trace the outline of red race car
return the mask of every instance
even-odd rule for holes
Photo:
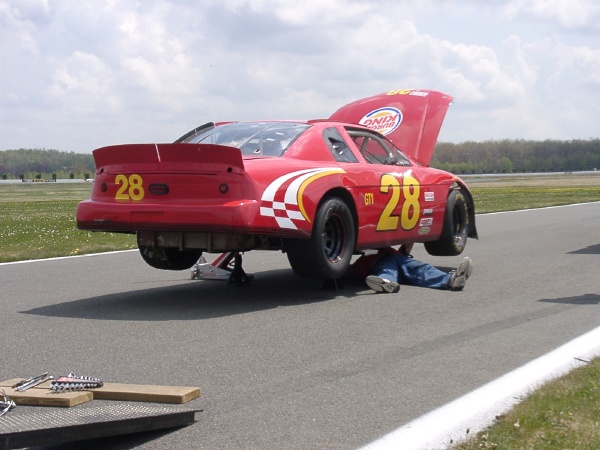
[[[151,266],[159,269],[182,270],[191,268],[203,253],[242,252],[253,250],[275,250],[285,252],[294,272],[301,276],[324,280],[338,279],[346,273],[353,255],[365,250],[420,241],[431,255],[458,255],[463,251],[468,237],[477,238],[473,198],[466,184],[455,175],[428,167],[441,125],[453,97],[436,91],[426,90],[396,90],[359,100],[341,108],[327,120],[231,122],[208,123],[191,131],[173,143],[117,145],[98,149],[93,152],[96,168],[91,199],[80,203],[77,210],[77,227],[82,230],[135,233],[142,258]]]

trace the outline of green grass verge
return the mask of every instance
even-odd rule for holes
[[[135,235],[90,232],[77,230],[75,219],[76,208],[79,201],[90,198],[91,183],[74,183],[32,183],[0,184],[0,262],[5,262],[92,253],[136,248]],[[595,201],[600,201],[600,174],[580,176],[507,177],[500,179],[482,179],[469,183],[475,200],[477,213],[484,213]]]
[[[92,184],[86,183],[61,184],[47,183],[24,184],[0,184],[0,262],[6,262],[110,251],[136,248],[136,240],[134,235],[111,233],[94,233],[76,229],[75,214],[78,202],[89,197]]]
[[[596,201],[600,201],[600,187],[587,186],[573,187],[483,187],[471,186],[477,213],[485,213],[535,208],[563,205]]]
[[[560,449],[600,449],[600,358],[596,358],[587,365],[576,369],[561,378],[551,381],[532,393],[523,401],[497,420],[495,425],[484,431],[477,434],[467,441],[452,448],[457,450],[494,449],[510,450],[531,449],[551,450]]]

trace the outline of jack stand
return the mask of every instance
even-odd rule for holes
[[[344,287],[342,281],[339,279],[328,279],[323,282],[321,289],[322,290],[338,291],[343,289]]]
[[[244,284],[250,284],[250,278],[245,272],[242,267],[242,256],[237,252],[235,252],[234,257],[234,264],[233,269],[229,277],[228,284],[234,284],[237,286]]]

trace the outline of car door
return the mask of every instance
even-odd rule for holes
[[[434,227],[434,215],[443,215],[444,202],[441,192],[443,188],[436,186],[434,177],[430,175],[431,169],[423,167],[413,162],[389,141],[377,133],[362,129],[346,127],[345,132],[359,158],[359,163],[353,166],[353,196],[356,202],[358,221],[358,249],[383,247],[406,242],[416,242],[434,239],[441,225],[440,219]]]

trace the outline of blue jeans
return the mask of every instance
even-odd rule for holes
[[[371,274],[385,279],[403,284],[439,289],[447,289],[447,284],[451,274],[442,271],[433,266],[414,259],[414,258],[397,253],[389,253],[378,259],[374,265]]]

